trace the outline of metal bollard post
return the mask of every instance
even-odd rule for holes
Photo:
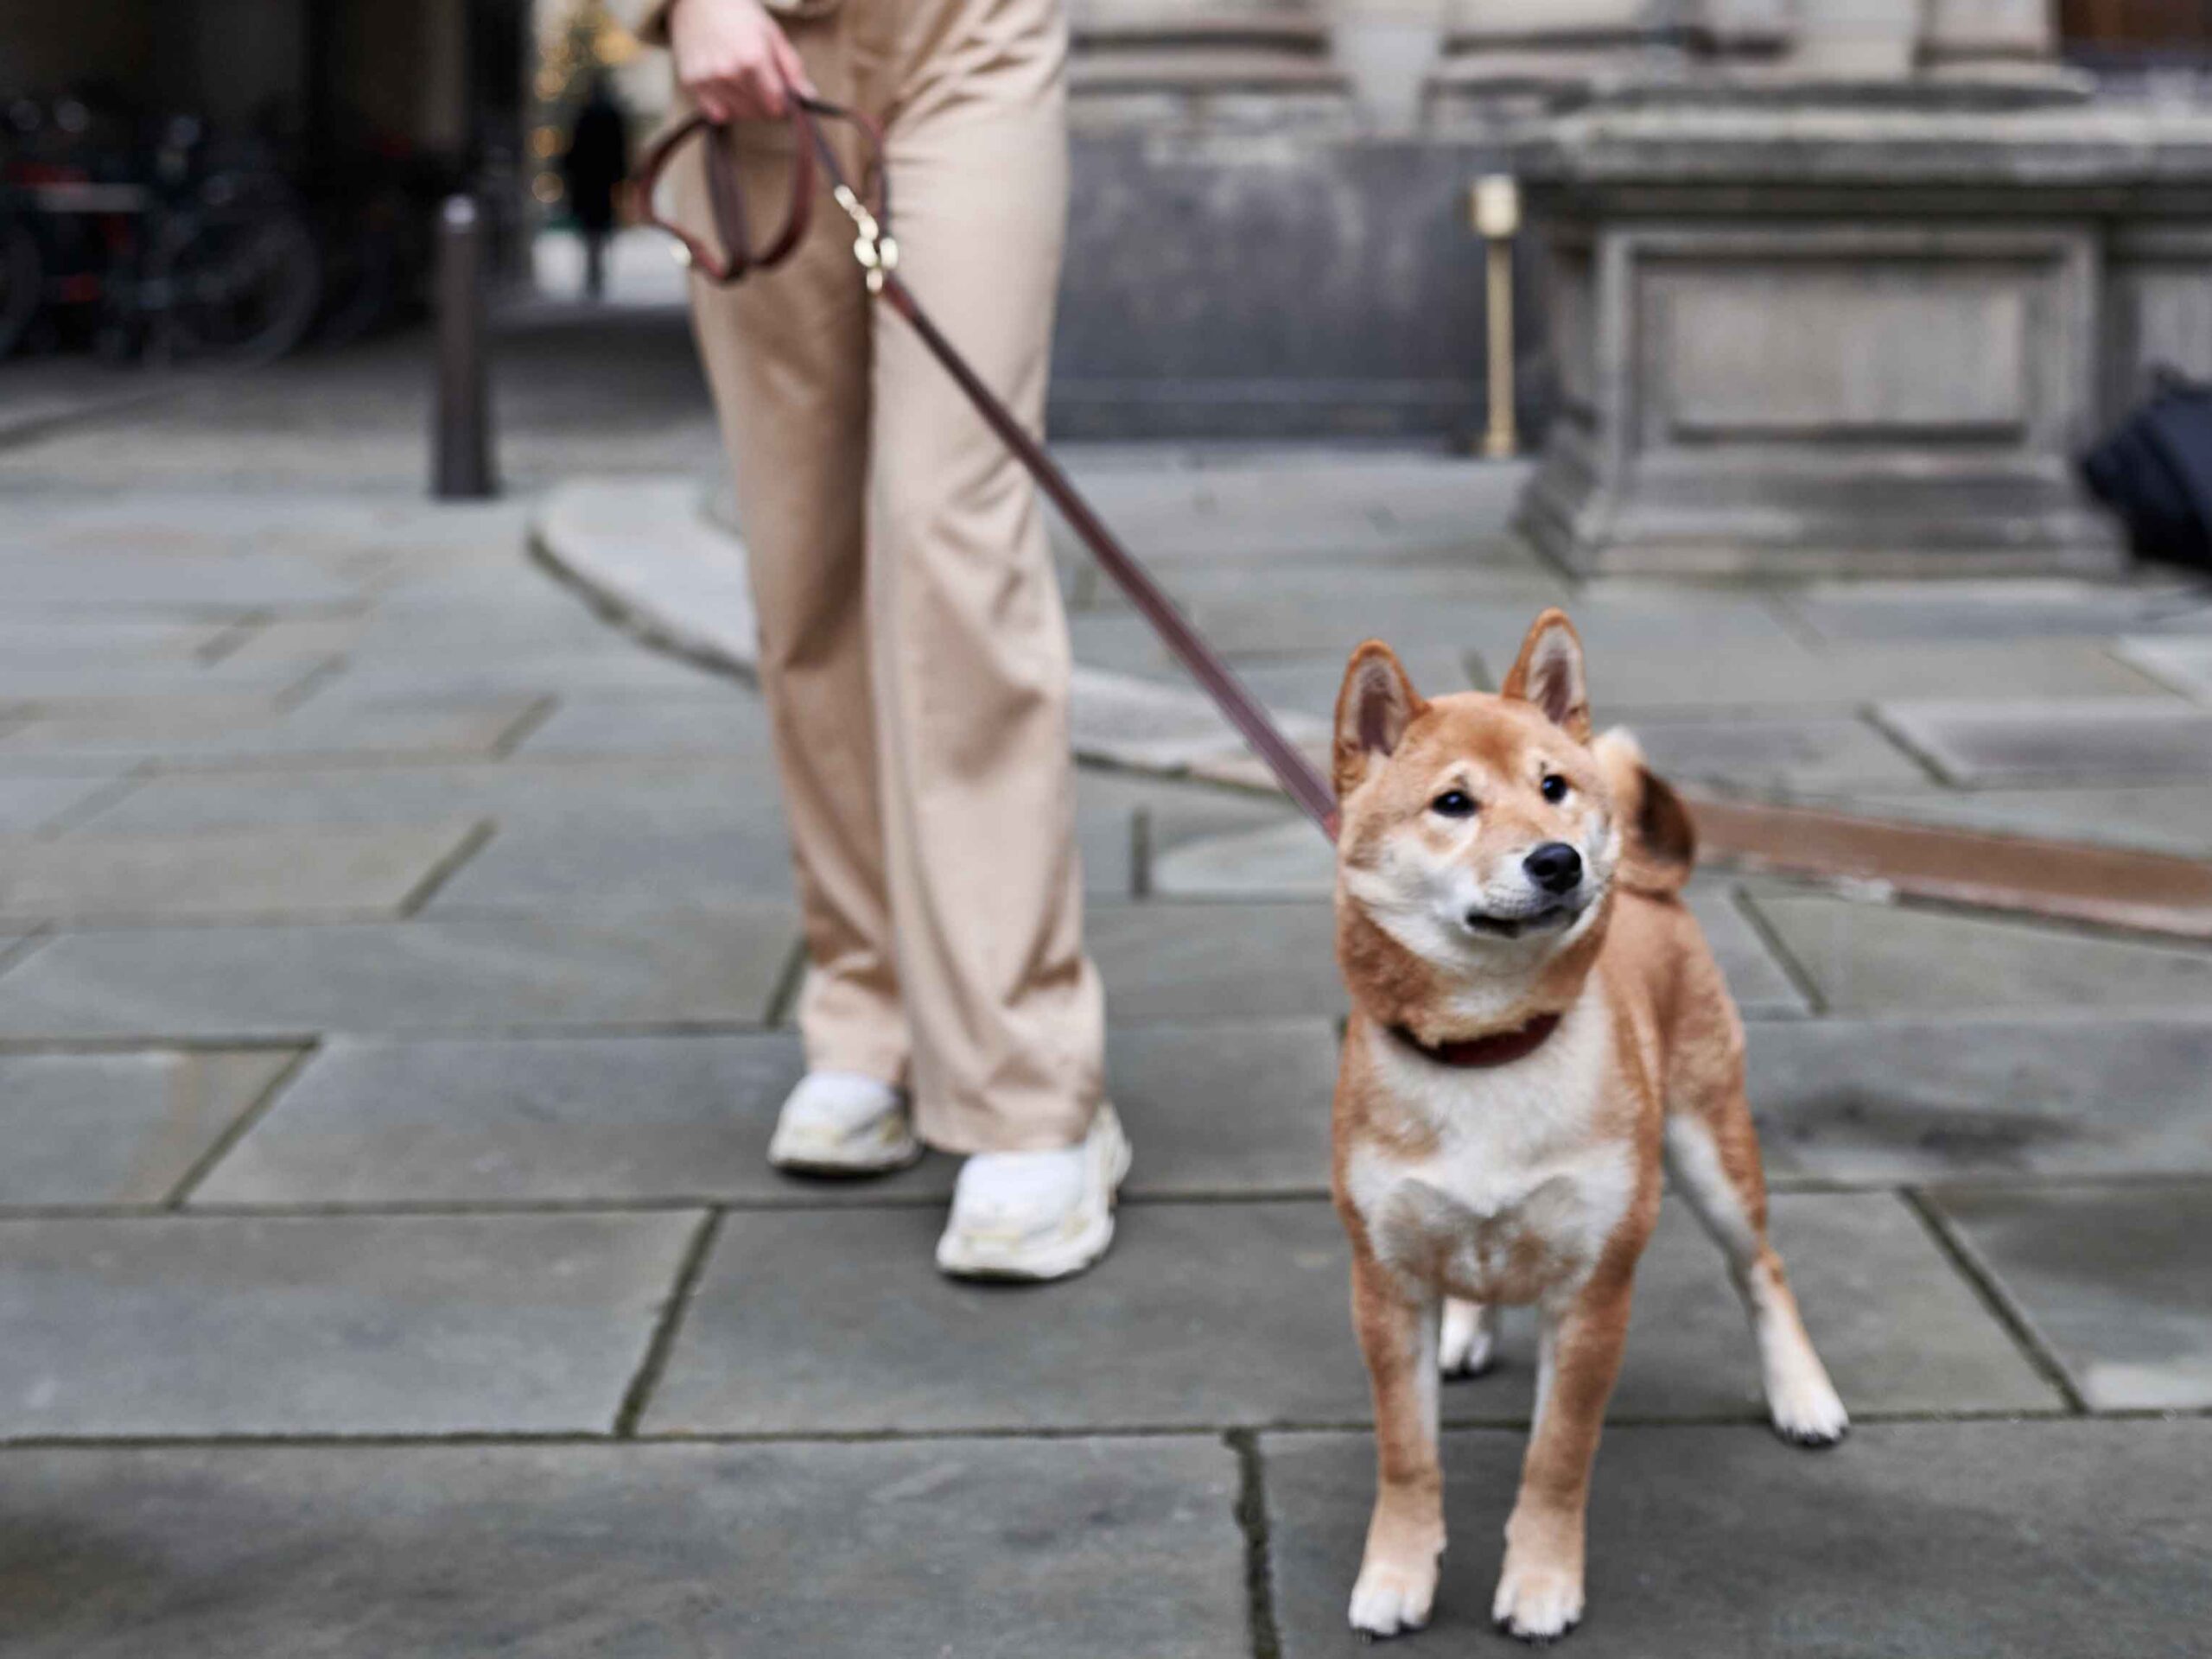
[[[1512,247],[1522,221],[1518,183],[1510,175],[1490,175],[1476,180],[1471,201],[1473,226],[1486,242],[1489,416],[1481,452],[1490,457],[1510,457],[1518,450],[1514,353]]]
[[[436,297],[437,365],[432,467],[432,494],[441,499],[487,499],[498,493],[493,459],[484,289],[484,228],[479,204],[469,195],[448,197],[440,211],[437,241]]]

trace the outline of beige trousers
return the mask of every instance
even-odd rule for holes
[[[1074,845],[1067,636],[1035,490],[904,322],[869,301],[851,255],[852,226],[823,196],[807,241],[788,264],[727,290],[694,283],[694,322],[732,460],[760,619],[762,679],[782,778],[810,963],[798,1013],[811,1066],[864,1073],[911,1087],[920,1138],[950,1152],[1049,1148],[1080,1141],[1102,1094],[1103,993],[1082,944],[1082,881]],[[1065,27],[1056,0],[846,0],[786,11],[782,20],[823,95],[885,122],[892,221],[905,278],[947,334],[1021,417],[1041,429],[1065,213]],[[788,131],[748,126],[733,140],[763,229],[787,199]],[[696,168],[677,184],[687,222],[701,222]]]

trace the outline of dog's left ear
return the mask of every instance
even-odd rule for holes
[[[1369,639],[1357,647],[1350,659],[1338,700],[1332,757],[1332,779],[1338,801],[1344,801],[1365,779],[1373,760],[1394,753],[1411,721],[1425,707],[1395,653],[1380,640]]]
[[[1514,665],[1500,689],[1503,696],[1531,702],[1580,743],[1590,741],[1591,721],[1582,649],[1578,634],[1564,613],[1555,607],[1545,610],[1532,625]]]

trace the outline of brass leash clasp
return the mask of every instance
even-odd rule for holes
[[[857,233],[853,247],[854,257],[865,273],[869,293],[880,294],[887,275],[898,268],[899,249],[895,239],[881,227],[873,213],[849,187],[840,182],[833,187],[832,197],[854,222]]]

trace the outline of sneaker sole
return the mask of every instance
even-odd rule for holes
[[[1118,1191],[1131,1166],[1134,1152],[1125,1133],[1120,1132],[1117,1121],[1113,1166],[1103,1212],[1072,1238],[1046,1248],[1022,1250],[1019,1255],[975,1254],[956,1243],[949,1249],[942,1240],[936,1259],[940,1272],[962,1280],[988,1282],[1042,1282],[1071,1277],[1094,1265],[1108,1253],[1115,1236]]]
[[[920,1160],[925,1149],[918,1141],[910,1140],[906,1145],[886,1153],[865,1153],[849,1159],[779,1154],[772,1147],[767,1157],[772,1166],[783,1173],[820,1178],[861,1179],[899,1173]]]

